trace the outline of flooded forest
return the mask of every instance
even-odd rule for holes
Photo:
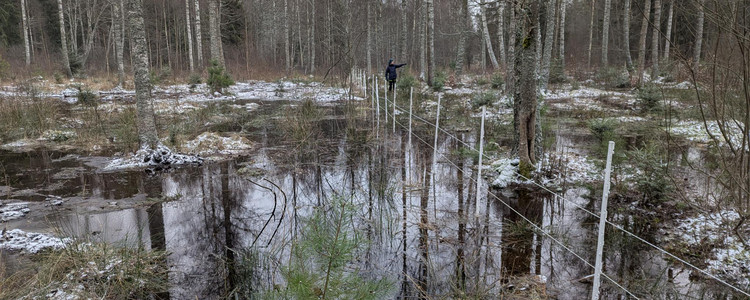
[[[750,299],[750,125],[750,2],[737,0],[0,0],[0,299],[690,299],[727,300]]]

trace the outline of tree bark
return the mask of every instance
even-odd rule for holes
[[[624,0],[623,23],[623,47],[625,50],[626,67],[631,76],[634,70],[633,63],[630,51],[630,14],[631,0]]]
[[[536,161],[535,153],[536,117],[538,95],[536,67],[538,63],[536,52],[537,44],[535,40],[539,29],[539,1],[528,1],[521,4],[520,11],[523,15],[521,23],[521,31],[519,50],[515,65],[516,81],[516,89],[514,100],[514,123],[516,138],[518,142],[517,152],[522,165],[532,166]]]
[[[490,60],[495,70],[499,69],[499,65],[496,57],[494,51],[490,37],[486,16],[486,11],[484,7],[485,3],[483,3],[479,5],[480,7],[480,14],[482,25],[482,31],[484,39]],[[431,61],[431,68],[433,64],[433,61]],[[430,46],[433,48],[434,44]]]
[[[288,4],[288,0],[284,0],[284,36],[285,40],[284,44],[285,52],[285,62],[287,75],[290,72],[291,68],[290,45],[289,22]]]
[[[408,61],[407,54],[407,37],[408,33],[407,24],[407,0],[401,0],[401,26],[402,24],[401,32],[401,51],[399,60],[404,62]]]
[[[463,70],[464,62],[466,55],[466,45],[467,37],[470,31],[470,18],[468,10],[468,0],[462,0],[459,6],[458,14],[459,25],[458,27],[460,31],[459,42],[457,49],[456,65],[456,69],[455,71],[457,76],[461,76]]]
[[[427,9],[427,0],[423,0],[421,10],[422,10],[420,26],[420,79],[426,80],[427,72],[427,22],[428,16]]]
[[[661,34],[660,30],[661,22],[661,0],[654,0],[654,23],[652,34],[652,52],[651,56],[652,64],[652,79],[656,79],[659,73],[659,47]]]
[[[197,64],[199,67],[203,66],[203,58],[202,37],[201,20],[200,7],[199,0],[194,0],[195,16],[195,20],[196,42],[196,48]]]
[[[194,72],[194,56],[193,52],[192,33],[191,24],[192,24],[190,16],[190,0],[185,0],[185,4],[186,6],[185,10],[186,18],[187,42],[188,46],[189,66],[191,73]]]
[[[138,123],[138,132],[141,148],[149,148],[154,149],[159,142],[155,124],[151,93],[151,87],[149,75],[149,64],[143,15],[140,0],[127,0],[128,8],[128,16],[130,32],[132,44],[132,50],[131,54],[133,61],[134,78],[136,94],[136,108]]]
[[[220,5],[219,0],[209,0],[209,25],[210,43],[211,59],[216,61],[221,67],[225,67],[224,58],[222,50],[222,46],[220,24]]]
[[[507,65],[504,36],[505,32],[504,31],[504,18],[505,2],[501,0],[498,4],[497,30],[498,40],[498,49],[500,61],[500,65],[505,66]]]
[[[664,54],[663,58],[665,62],[668,62],[670,55],[671,38],[673,22],[674,8],[675,3],[674,0],[671,0],[669,4],[669,8],[667,22],[667,26],[665,38]]]
[[[316,22],[315,11],[316,11],[315,0],[312,0],[311,17],[311,46],[310,53],[311,59],[310,57],[311,74],[315,73],[316,60],[315,62],[316,54],[316,45],[315,40],[316,42],[315,33],[315,26]]]
[[[118,86],[121,87],[123,86],[125,80],[124,61],[123,57],[124,47],[124,31],[123,4],[122,0],[114,0],[113,3],[113,11],[114,15],[113,26],[115,45],[115,57],[117,65],[118,71]]]
[[[27,67],[30,66],[31,60],[31,53],[29,37],[29,23],[27,14],[26,9],[26,0],[21,0],[22,24],[23,31],[23,35],[25,50],[25,63]]]
[[[435,42],[434,9],[434,0],[427,0],[428,8],[428,40],[429,58],[428,81],[431,86],[433,83],[434,77],[436,70],[436,65]]]
[[[57,0],[58,8],[58,13],[60,26],[61,44],[61,48],[63,63],[63,67],[68,78],[71,78],[72,76],[70,65],[68,49],[65,26],[64,15],[62,0]]]
[[[644,4],[642,14],[643,15],[642,20],[640,34],[639,46],[638,67],[638,74],[639,82],[643,82],[643,74],[645,69],[646,45],[647,36],[648,30],[648,26],[650,10],[651,0],[644,0]]]
[[[373,40],[372,33],[372,7],[371,1],[367,1],[367,35],[366,50],[367,70],[370,75],[373,71],[372,66],[372,38]]]
[[[552,50],[554,38],[555,24],[555,4],[551,0],[546,3],[547,7],[546,12],[546,19],[544,44],[543,57],[542,59],[540,88],[543,90],[546,89],[549,81],[550,71],[550,67],[552,55]]]
[[[559,43],[559,62],[564,73],[565,67],[565,34],[566,14],[567,0],[561,0],[560,12]]]
[[[515,47],[518,37],[516,14],[516,4],[514,0],[508,0],[510,5],[508,15],[509,13],[509,26],[508,30],[509,34],[508,47],[508,63],[506,67],[505,88],[506,95],[513,97],[515,96],[515,76],[516,54]]]
[[[602,57],[601,59],[603,68],[608,66],[608,52],[609,30],[610,25],[611,5],[611,0],[605,0],[604,15],[602,31]]]
[[[698,11],[698,17],[695,38],[695,43],[693,57],[693,67],[696,68],[699,66],[700,62],[702,46],[704,26],[705,12],[704,6],[705,0],[696,0]]]
[[[595,4],[596,0],[591,0],[591,14],[589,30],[589,42],[587,56],[587,68],[591,69],[591,60],[593,41],[594,20],[595,12]]]

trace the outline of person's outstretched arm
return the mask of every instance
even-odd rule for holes
[[[394,67],[399,68],[408,64],[405,63],[403,64],[399,64]]]

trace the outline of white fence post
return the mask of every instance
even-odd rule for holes
[[[604,179],[604,186],[602,198],[600,217],[598,232],[598,239],[596,257],[594,279],[591,300],[599,300],[599,293],[602,269],[602,261],[604,242],[604,237],[606,224],[608,195],[610,188],[610,178],[612,157],[615,144],[613,141],[609,141],[608,147],[607,158]]]
[[[478,169],[476,185],[475,213],[475,218],[480,218],[480,196],[482,177],[483,151],[484,129],[485,118],[486,110],[486,106],[482,106],[481,122],[480,133],[479,154]]]
[[[433,156],[431,174],[431,178],[433,190],[433,194],[435,203],[437,202],[437,198],[435,184],[435,172],[437,156],[438,148],[437,148],[439,129],[439,123],[441,103],[441,96],[442,95],[438,94],[437,108],[435,128],[434,144],[433,149]]]

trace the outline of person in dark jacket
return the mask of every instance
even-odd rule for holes
[[[385,76],[388,82],[388,91],[390,92],[394,88],[397,77],[397,74],[396,69],[406,65],[407,64],[395,64],[393,60],[394,59],[390,59],[388,63],[388,65],[385,71]]]

